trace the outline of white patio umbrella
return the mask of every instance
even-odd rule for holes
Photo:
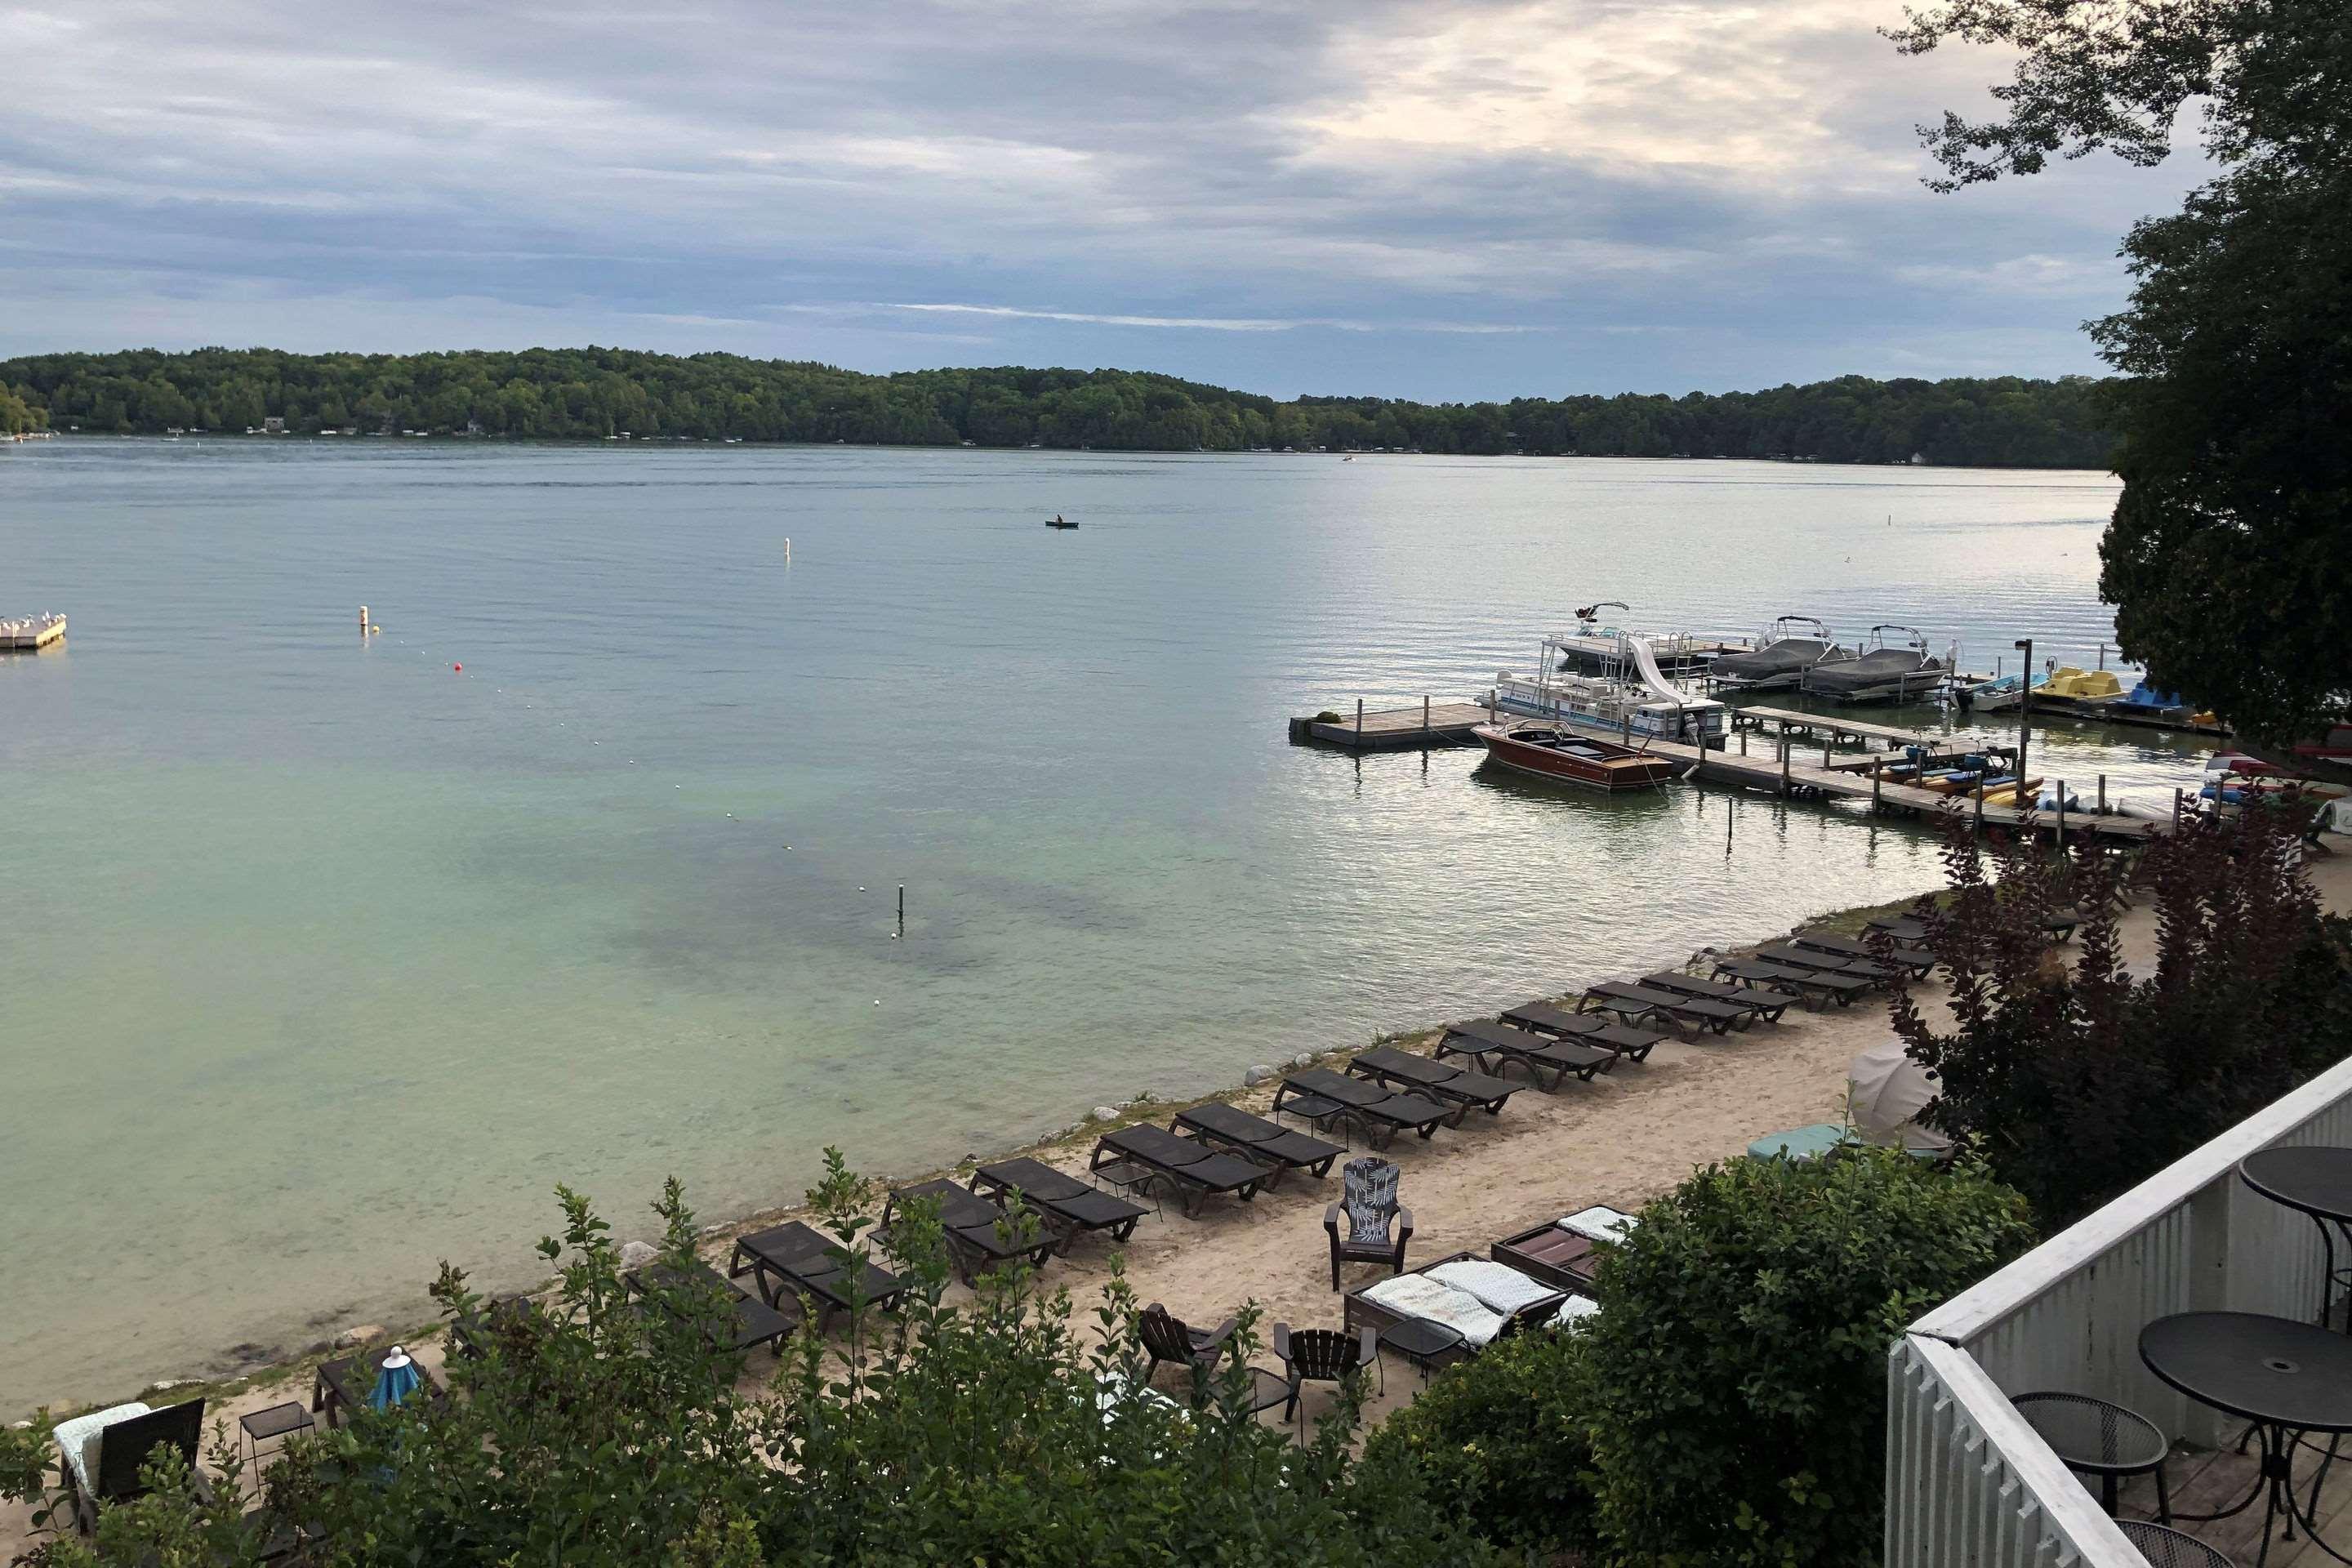
[[[1937,1087],[1925,1069],[1908,1057],[1901,1041],[1891,1041],[1858,1054],[1849,1068],[1849,1107],[1853,1127],[1861,1136],[1874,1143],[1915,1149],[1946,1149],[1951,1145],[1948,1137],[1918,1125],[1914,1118],[1937,1095]]]

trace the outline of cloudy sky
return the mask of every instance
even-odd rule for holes
[[[1278,4],[702,0],[698,4],[168,4],[52,0],[0,9],[0,351],[261,343],[309,351],[598,343],[822,359],[863,369],[1006,363],[1148,367],[1271,393],[1354,392],[1426,397],[1747,387],[1838,374],[2058,374],[2099,368],[2077,327],[2122,298],[2116,242],[2133,216],[2170,206],[2197,170],[2186,157],[2151,173],[2101,159],[1948,197],[1927,193],[1913,126],[1949,107],[1978,110],[2003,63],[1982,50],[1904,59],[1872,29],[1900,20],[1899,0],[1290,0]]]

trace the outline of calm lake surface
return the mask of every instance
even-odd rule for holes
[[[706,1220],[798,1199],[829,1142],[870,1173],[910,1172],[1066,1127],[1097,1102],[1220,1087],[1255,1063],[1475,1011],[1936,881],[1933,840],[1857,815],[1712,794],[1606,803],[1494,778],[1473,751],[1351,758],[1285,743],[1288,713],[1469,696],[1593,599],[1625,599],[1650,628],[1749,631],[1782,612],[1818,614],[1847,638],[1881,620],[1917,625],[1982,668],[2017,636],[2084,664],[2113,626],[2093,592],[2108,476],[1689,462],[491,446],[85,439],[0,448],[0,614],[68,611],[69,649],[0,659],[1,856],[13,910],[0,934],[0,1415],[294,1350],[352,1321],[415,1319],[440,1258],[498,1287],[530,1279],[559,1181],[587,1190],[626,1238],[673,1171]],[[2163,797],[2198,764],[2157,736],[2058,728],[2046,770],[2086,785],[2096,772]]]

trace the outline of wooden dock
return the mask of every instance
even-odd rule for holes
[[[1797,799],[1863,801],[1876,812],[1931,818],[1958,815],[1978,827],[2015,831],[2026,827],[2059,837],[2087,832],[2126,842],[2143,842],[2168,831],[2166,824],[2144,818],[2064,812],[2027,813],[2009,805],[1991,805],[1884,779],[1870,770],[1869,760],[1822,763],[1799,757],[1794,741],[1784,737],[1759,753],[1699,748],[1664,741],[1650,741],[1642,749],[1675,763],[1679,776],[1717,785],[1745,788]],[[1335,722],[1319,716],[1290,719],[1289,734],[1293,742],[1323,743],[1355,751],[1390,751],[1475,744],[1473,728],[1488,721],[1489,710],[1480,703],[1425,703],[1420,706],[1341,714]],[[1835,727],[1852,734],[1857,726],[1819,715],[1766,710],[1815,724],[1817,731]],[[1862,726],[1885,736],[1903,735],[1905,744],[1923,743],[1927,737],[1885,726]]]
[[[1826,735],[1835,742],[1860,743],[1877,742],[1895,750],[1911,745],[1934,745],[1948,738],[1937,731],[1908,729],[1854,721],[1835,716],[1762,705],[1731,706],[1730,721],[1735,729],[1762,729],[1769,725],[1775,735]]]
[[[66,636],[67,619],[63,615],[47,614],[12,619],[0,619],[0,651],[37,651],[61,642]]]

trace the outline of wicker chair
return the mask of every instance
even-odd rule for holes
[[[1394,1163],[1374,1155],[1349,1161],[1343,1169],[1343,1200],[1327,1206],[1323,1223],[1329,1238],[1332,1289],[1339,1289],[1341,1262],[1370,1262],[1388,1265],[1393,1274],[1403,1272],[1407,1244],[1414,1227],[1411,1211],[1396,1201],[1401,1171]],[[1343,1213],[1347,1221],[1347,1236],[1340,1235]]]

